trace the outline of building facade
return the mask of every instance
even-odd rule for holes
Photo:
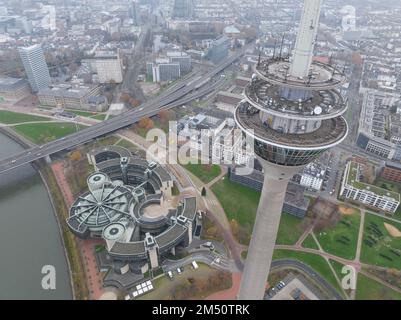
[[[301,179],[300,180],[300,184],[305,187],[309,189],[312,189],[316,191],[320,191],[322,188],[325,175],[325,170],[316,164],[314,163],[310,163],[312,164],[307,165],[303,171],[300,174]]]
[[[207,53],[206,57],[211,61],[216,64],[220,62],[226,58],[228,56],[229,50],[231,43],[230,39],[226,36],[223,36],[213,41]]]
[[[98,101],[93,101],[92,97],[101,97],[99,86],[93,85],[82,85],[60,84],[61,85],[54,86],[40,90],[38,93],[39,100],[42,105],[58,107],[58,108],[75,109],[98,111],[98,112],[107,110],[107,103],[98,103]]]
[[[340,196],[379,210],[384,212],[395,213],[400,203],[400,194],[377,187],[360,181],[361,171],[361,164],[352,161],[347,164],[344,175],[340,192]]]
[[[393,162],[386,162],[384,168],[382,169],[381,176],[383,179],[395,182],[401,184],[401,164]]]
[[[21,60],[23,64],[29,82],[31,86],[32,92],[36,93],[40,90],[46,88],[51,84],[51,80],[49,70],[45,58],[44,53],[40,45],[36,45],[28,47],[23,47],[19,48],[19,52]]]
[[[12,102],[13,103],[25,98],[30,95],[30,86],[28,82],[24,79],[18,78],[4,77],[0,79],[0,101]]]

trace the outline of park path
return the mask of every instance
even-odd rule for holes
[[[210,188],[215,184],[220,181],[223,177],[225,177],[228,171],[227,167],[223,166],[220,166],[221,170],[221,173],[216,177],[208,183],[207,182],[207,187]]]
[[[361,252],[363,237],[364,228],[365,222],[364,223],[365,219],[366,213],[364,209],[362,209],[360,210],[361,214],[360,225],[358,236],[357,246],[356,251],[356,256],[354,261],[357,263],[361,262],[360,261]]]
[[[102,279],[101,275],[97,266],[95,254],[95,246],[104,242],[99,239],[77,239],[78,246],[81,252],[85,266],[85,271],[88,288],[90,292],[90,298],[94,300],[98,300],[102,295],[104,291],[102,284]],[[65,174],[65,170],[64,163],[60,161],[52,164],[51,167],[57,182],[65,200],[65,202],[68,208],[72,205],[75,199],[72,193],[66,178]]]
[[[314,227],[314,224],[312,224],[309,226],[308,227],[297,241],[295,245],[297,247],[301,248],[302,246],[302,244],[308,236],[312,231]]]
[[[323,251],[324,252],[315,249],[305,248],[298,248],[294,246],[288,245],[277,245],[276,244],[275,249],[286,250],[302,252],[314,254],[322,256],[323,258],[327,257],[329,259],[334,260],[343,264],[353,266],[358,272],[361,268],[361,264],[360,263],[356,263],[353,261],[342,258],[328,253]]]

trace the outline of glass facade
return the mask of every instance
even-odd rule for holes
[[[278,147],[274,146],[255,140],[255,153],[262,158],[270,162],[278,165],[287,166],[302,166],[307,164],[313,161],[319,157],[323,153],[328,149],[314,150],[298,150]]]

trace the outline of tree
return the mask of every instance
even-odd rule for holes
[[[139,100],[132,98],[129,99],[129,104],[133,107],[138,107],[141,103]]]
[[[163,123],[167,122],[170,118],[169,113],[167,110],[161,110],[158,114],[158,116],[161,122]]]
[[[148,130],[153,128],[154,127],[154,123],[153,123],[152,119],[148,118],[142,118],[139,122],[139,127],[142,128],[146,129]]]
[[[70,160],[73,161],[78,161],[82,159],[82,155],[80,151],[78,150],[74,151],[70,154]]]
[[[125,93],[120,96],[120,100],[125,103],[128,103],[131,98],[131,96],[129,94]]]

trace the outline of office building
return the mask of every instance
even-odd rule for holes
[[[186,74],[191,71],[192,65],[191,57],[189,55],[184,52],[180,51],[169,51],[165,54],[170,60],[173,63],[178,63],[180,66],[180,74],[182,75]]]
[[[213,41],[206,55],[206,58],[216,64],[217,64],[223,60],[228,56],[229,50],[231,43],[230,39],[226,36],[223,36]]]
[[[45,58],[44,53],[40,45],[35,45],[28,47],[23,47],[19,48],[19,52],[21,60],[23,64],[29,82],[31,86],[32,92],[36,93],[40,90],[46,88],[51,84],[51,80],[48,67]]]
[[[102,239],[112,263],[112,271],[118,274],[125,274],[131,272],[135,274],[144,274],[150,270],[158,269],[163,261],[170,255],[175,255],[176,247],[186,247],[191,243],[196,230],[200,228],[200,221],[197,217],[196,204],[196,197],[190,196],[184,196],[176,198],[172,195],[173,179],[167,170],[154,162],[149,162],[144,159],[132,156],[128,150],[115,146],[108,146],[100,149],[91,151],[88,155],[89,162],[95,166],[96,171],[87,178],[88,191],[78,197],[71,207],[67,224],[70,230],[79,238],[93,238]]]
[[[148,77],[152,77],[153,82],[157,83],[162,82],[173,81],[177,79],[181,76],[180,68],[180,64],[171,62],[169,58],[165,59],[156,59],[155,63],[149,62],[146,64],[147,72]]]
[[[347,164],[342,183],[340,195],[346,199],[352,200],[372,208],[389,213],[395,213],[400,203],[400,194],[375,186],[365,183],[360,180],[362,165],[356,162],[349,161]]]
[[[95,85],[64,84],[58,84],[60,85],[55,85],[48,88],[41,89],[38,93],[38,97],[41,104],[47,106],[51,106],[60,108],[85,110],[98,111],[98,112],[107,110],[107,101],[103,98],[102,103],[91,98],[96,97],[102,97],[100,94],[100,88]]]
[[[0,80],[0,101],[10,102],[13,103],[25,98],[30,95],[30,85],[25,79],[8,77],[2,77]]]
[[[173,18],[183,18],[188,19],[193,17],[194,9],[194,5],[193,0],[174,0],[173,13]]]
[[[319,191],[322,189],[323,185],[324,177],[325,179],[326,170],[319,165],[315,163],[310,163],[312,164],[308,164],[300,174],[300,182],[301,186],[303,186],[309,189],[311,189],[315,191]]]
[[[386,162],[384,168],[382,169],[381,176],[383,179],[398,183],[400,183],[401,185],[401,165],[400,163],[390,162]]]
[[[99,82],[103,84],[106,83],[122,83],[123,79],[122,61],[118,52],[117,53],[111,52],[105,52],[103,51],[96,53],[94,60],[94,64],[90,64],[95,67],[94,68],[98,76]]]

